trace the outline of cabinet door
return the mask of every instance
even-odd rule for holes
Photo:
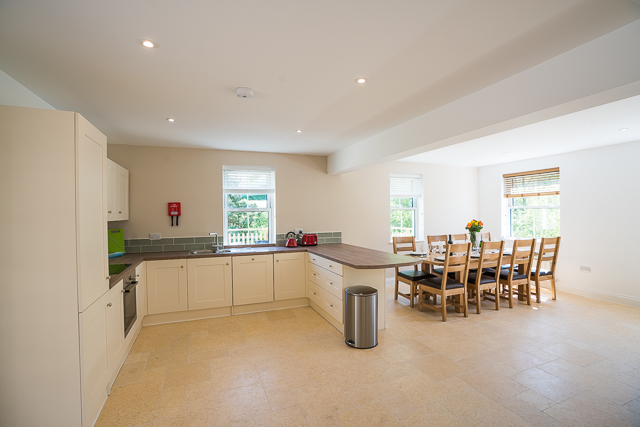
[[[107,356],[110,378],[114,376],[122,361],[123,361],[125,348],[124,341],[124,324],[123,301],[123,281],[120,281],[116,286],[109,290],[107,294],[107,307],[106,311],[107,327]]]
[[[296,252],[298,253],[278,254],[274,254],[274,292],[275,300],[281,300],[305,297],[306,292],[305,281],[305,252]]]
[[[148,314],[152,314],[185,311],[188,309],[187,293],[187,282],[186,259],[180,259],[178,260],[152,261],[147,261],[147,292]]]
[[[188,273],[188,304],[189,310],[193,310],[220,307],[228,307],[232,305],[232,294],[231,257],[218,257],[214,258],[187,259]]]
[[[107,158],[107,220],[110,221],[117,220],[116,201],[117,178],[118,172],[118,165],[114,162]]]
[[[79,312],[83,311],[109,289],[108,277],[107,220],[106,151],[106,137],[81,116],[76,113],[76,151],[77,155],[76,180],[77,215],[76,226],[77,232],[78,284]]]
[[[241,305],[273,301],[273,255],[253,255],[249,256],[238,256],[232,257],[233,273],[233,305]]]
[[[83,425],[90,420],[94,420],[107,394],[107,386],[110,380],[110,369],[109,371],[107,332],[109,320],[108,309],[113,307],[107,307],[109,294],[105,295],[81,313],[79,315],[81,342],[82,377],[84,398],[83,403]]]
[[[115,209],[119,220],[129,220],[129,171],[121,166],[117,165],[117,173],[115,201]]]
[[[137,317],[141,320],[147,313],[147,303],[146,280],[146,264],[144,261],[135,268],[136,279],[138,281],[137,290]]]

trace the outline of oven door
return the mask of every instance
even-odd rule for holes
[[[132,281],[126,284],[123,290],[124,324],[124,335],[126,339],[126,337],[133,326],[137,318],[137,311],[136,307],[137,301],[137,281]]]

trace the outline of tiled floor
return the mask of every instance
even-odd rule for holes
[[[519,302],[513,309],[492,310],[488,303],[480,316],[472,312],[467,319],[451,312],[445,324],[434,310],[421,313],[408,307],[407,300],[393,301],[391,287],[387,287],[387,329],[380,333],[378,347],[368,350],[351,349],[344,344],[341,335],[309,307],[164,325],[143,328],[115,383],[96,426],[423,426],[640,426],[640,310],[560,292],[557,301],[547,300],[529,307]]]

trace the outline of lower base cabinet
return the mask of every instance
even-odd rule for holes
[[[223,307],[228,307],[232,305],[232,276],[231,257],[216,257],[212,258],[187,259],[188,307],[189,310],[193,310]]]
[[[306,252],[296,252],[292,253],[274,254],[274,297],[276,301],[297,298],[301,298],[306,296],[305,278],[306,276]]]
[[[234,256],[232,259],[233,269],[233,306],[269,302],[274,301],[273,263],[274,259],[272,254],[267,255]]]
[[[124,355],[123,304],[122,294],[123,282],[121,281],[112,288],[84,311],[79,314],[81,330],[83,400],[82,425],[95,419],[107,395],[110,381],[114,376]]]
[[[148,314],[168,313],[173,312],[184,311],[188,309],[188,300],[186,259],[179,259],[176,260],[148,261],[146,270],[147,300]]]

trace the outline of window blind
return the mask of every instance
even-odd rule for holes
[[[275,167],[232,166],[223,166],[223,191],[226,193],[249,193],[254,194],[258,193],[263,194],[271,194],[275,193]]]
[[[421,175],[394,175],[392,174],[390,178],[390,196],[396,198],[409,198],[422,197],[422,182]]]
[[[541,170],[508,174],[503,175],[504,183],[504,198],[524,197],[550,195],[555,195],[560,194],[560,175],[559,168],[553,168]]]

